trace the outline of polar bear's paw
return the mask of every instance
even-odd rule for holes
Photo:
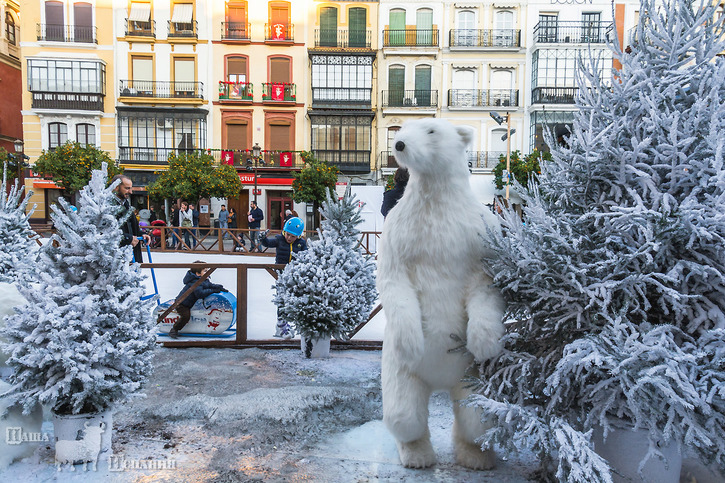
[[[431,466],[436,463],[436,456],[429,438],[429,436],[409,443],[397,442],[398,451],[401,462],[406,468],[425,468]]]
[[[503,323],[495,322],[473,324],[469,322],[469,327],[467,335],[467,348],[473,355],[477,361],[482,362],[491,358],[501,353],[502,347],[500,339],[504,334],[504,330]]]
[[[455,450],[456,462],[462,466],[476,470],[487,470],[493,468],[496,462],[496,455],[493,449],[482,451],[478,445],[458,440],[460,441],[455,441]]]

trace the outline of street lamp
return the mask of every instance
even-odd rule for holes
[[[8,154],[8,158],[9,157],[13,158],[16,166],[16,175],[18,182],[18,186],[24,189],[24,181],[22,176],[23,172],[23,169],[25,165],[24,160],[27,159],[31,159],[26,155],[24,153],[24,142],[20,139],[16,139],[14,142],[14,154]]]
[[[261,154],[261,147],[256,142],[252,149],[252,152],[254,160],[254,189],[253,193],[255,205],[257,202],[257,181],[258,171],[257,171],[259,159]]]
[[[495,111],[491,111],[490,116],[500,125],[502,125],[505,119],[507,127],[507,132],[501,138],[502,141],[507,141],[506,170],[507,174],[506,185],[506,195],[505,197],[508,201],[509,197],[510,173],[510,163],[511,141],[511,135],[515,133],[516,130],[511,128],[511,123],[510,114],[507,112],[504,118]]]

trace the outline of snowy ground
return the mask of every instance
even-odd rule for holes
[[[478,473],[455,465],[449,433],[452,423],[451,403],[446,394],[435,394],[430,403],[430,425],[433,444],[440,462],[426,471],[401,468],[394,441],[381,422],[380,351],[333,351],[330,359],[305,359],[299,350],[172,349],[156,348],[155,370],[145,390],[148,397],[120,406],[114,416],[113,452],[118,461],[125,457],[126,471],[109,471],[107,464],[100,464],[97,471],[55,472],[52,443],[23,443],[38,445],[33,456],[0,471],[0,482],[22,481],[99,482],[360,482],[383,481],[410,482],[534,482],[535,457],[528,452],[517,455],[500,455],[496,469]],[[272,278],[261,273],[250,275],[249,338],[267,339],[273,330],[275,315],[270,299]],[[257,263],[271,261],[268,257],[155,253],[154,262],[190,262],[199,257],[209,262]],[[176,296],[184,270],[157,272],[162,301]],[[691,460],[687,460],[681,482],[720,482]],[[234,270],[218,270],[212,277],[214,281],[235,289]],[[374,318],[364,338],[381,340],[384,316]],[[171,469],[138,469],[143,460],[164,461]],[[52,425],[48,420],[43,427],[52,442]]]

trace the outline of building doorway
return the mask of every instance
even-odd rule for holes
[[[267,228],[274,230],[282,230],[284,223],[284,214],[287,209],[293,210],[294,205],[291,191],[273,191],[269,190],[267,200],[268,200],[267,213]]]
[[[248,228],[248,216],[247,214],[249,210],[249,199],[250,192],[246,189],[240,190],[239,197],[227,198],[227,209],[234,208],[236,214],[237,228],[246,229]]]

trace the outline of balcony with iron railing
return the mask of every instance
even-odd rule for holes
[[[449,33],[449,44],[451,48],[517,48],[521,47],[521,31],[513,29],[452,29]]]
[[[519,90],[478,90],[452,89],[448,91],[448,106],[455,108],[480,108],[510,106],[519,106]]]
[[[313,105],[317,104],[321,105],[330,106],[338,105],[343,106],[348,106],[355,105],[359,106],[370,107],[372,103],[372,88],[327,87],[312,87],[312,101]]]
[[[613,22],[594,22],[566,21],[550,22],[546,22],[540,22],[535,25],[533,31],[534,43],[562,43],[567,44],[580,43],[585,44],[600,43],[604,43],[613,37]]]
[[[203,83],[194,81],[157,81],[135,80],[120,80],[119,96],[127,98],[145,98],[168,99],[196,99],[203,100]]]
[[[168,38],[176,40],[195,40],[198,36],[198,22],[195,20],[187,23],[177,22],[173,22],[169,19],[168,24]]]
[[[263,173],[267,171],[299,170],[303,168],[305,164],[300,152],[292,151],[262,151],[257,166],[258,173]],[[215,159],[221,163],[221,156],[227,152],[231,151],[233,155],[233,165],[243,167],[248,171],[254,171],[254,160],[250,149],[245,151],[235,150],[207,150]]]
[[[155,31],[155,20],[145,21],[135,21],[126,19],[126,30],[125,35],[128,37],[138,37],[151,39],[155,39],[156,36]]]
[[[44,24],[40,23],[36,25],[37,29],[37,41],[49,41],[75,43],[98,43],[97,36],[97,27],[93,26],[59,25],[61,24]]]
[[[253,102],[253,86],[251,83],[241,82],[219,81],[219,101],[240,101]]]
[[[262,102],[296,102],[296,84],[292,83],[263,83]]]
[[[404,29],[383,29],[383,47],[437,47],[439,44],[438,33],[438,29],[423,29],[408,28]]]
[[[251,23],[235,22],[221,22],[221,40],[229,42],[251,42]]]
[[[32,103],[31,105],[33,109],[83,110],[88,111],[104,111],[104,101],[105,95],[100,93],[74,92],[32,92]]]
[[[169,155],[184,152],[175,148],[136,147],[128,147],[120,146],[118,150],[118,160],[120,164],[164,165],[168,164]],[[186,152],[197,152],[195,148]]]
[[[435,108],[438,104],[438,91],[434,90],[383,90],[383,94],[382,107],[409,108]]]
[[[270,43],[294,43],[294,24],[289,24],[279,23],[277,24],[265,24],[265,42]]]
[[[371,157],[371,151],[367,150],[326,150],[312,149],[315,158],[321,161],[327,162],[328,164],[337,166],[343,174],[361,174],[368,173],[372,170],[370,165]]]
[[[574,104],[578,89],[577,87],[537,87],[532,89],[532,104]]]
[[[362,29],[349,30],[340,28],[338,29],[315,29],[315,48],[350,49],[371,49],[371,31]]]

